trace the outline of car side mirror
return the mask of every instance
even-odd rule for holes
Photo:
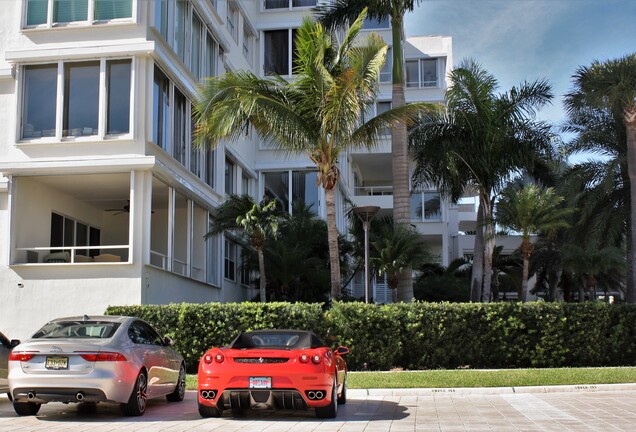
[[[21,343],[21,341],[16,339],[12,339],[10,342],[10,347],[13,348],[17,346]]]
[[[172,347],[174,345],[174,341],[169,337],[165,337],[164,340],[164,345]]]
[[[350,353],[350,351],[347,347],[343,346],[339,346],[336,351],[338,355],[345,355]]]

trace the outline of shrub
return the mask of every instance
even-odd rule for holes
[[[636,305],[611,305],[600,303],[566,304],[560,303],[426,303],[416,302],[387,305],[335,302],[326,312],[321,303],[225,303],[124,306],[110,306],[105,313],[137,316],[149,321],[162,333],[174,339],[176,349],[184,355],[190,372],[196,371],[199,359],[209,347],[227,345],[241,331],[265,328],[292,328],[313,330],[333,346],[344,345],[352,350],[347,359],[350,370],[424,369],[469,367],[478,368],[636,366]]]

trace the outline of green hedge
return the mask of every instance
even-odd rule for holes
[[[106,314],[139,316],[153,324],[164,334],[175,339],[175,348],[185,356],[190,372],[196,371],[198,360],[208,347],[226,345],[241,331],[263,328],[294,328],[312,330],[334,345],[346,345],[352,350],[347,359],[351,370],[386,370],[397,367],[408,369],[456,368],[461,367],[482,368],[609,366],[636,366],[636,305],[611,305],[599,303],[568,304],[558,303],[496,303],[490,304],[462,303],[414,303],[389,305],[370,305],[362,303],[335,303],[325,312],[322,304],[294,303],[230,303],[112,306],[107,309]]]

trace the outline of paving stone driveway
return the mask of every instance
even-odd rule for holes
[[[45,431],[49,432],[74,431],[104,432],[109,431],[153,431],[191,432],[198,431],[239,432],[361,432],[480,431],[600,431],[636,431],[636,385],[621,386],[584,386],[557,388],[511,389],[453,389],[437,391],[428,389],[402,390],[350,390],[348,404],[340,406],[337,420],[318,421],[312,411],[294,412],[248,412],[237,417],[226,415],[219,419],[204,419],[199,416],[196,405],[196,393],[189,391],[183,403],[168,403],[164,400],[151,401],[144,416],[136,418],[121,417],[118,406],[100,404],[94,413],[82,413],[75,404],[64,405],[59,403],[44,405],[36,417],[17,417],[6,396],[0,397],[0,432]]]

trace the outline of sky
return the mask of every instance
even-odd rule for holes
[[[500,84],[499,92],[503,92],[526,81],[545,79],[551,84],[555,97],[553,105],[542,109],[537,118],[559,124],[566,119],[562,104],[562,96],[572,89],[571,78],[579,66],[589,66],[594,59],[600,61],[619,58],[636,51],[636,0],[422,0],[413,13],[406,14],[405,21],[406,36],[433,35],[447,35],[452,36],[454,66],[467,57],[474,59],[497,78]]]

